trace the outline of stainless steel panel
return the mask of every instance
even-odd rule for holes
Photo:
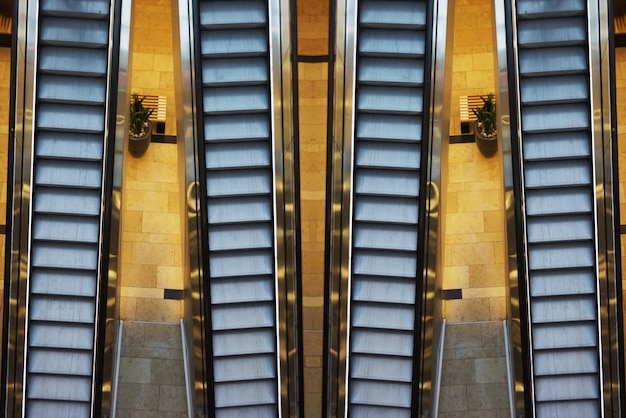
[[[100,21],[95,20],[75,19],[47,17],[43,17],[41,22],[40,35],[40,41],[44,43],[57,44],[61,43],[70,46],[102,47],[106,47],[108,43],[109,33],[108,28],[109,24],[108,20]]]
[[[54,410],[50,410],[50,402],[32,400],[29,404],[29,413],[38,417],[53,418],[57,416],[70,417],[76,417],[89,416],[90,412],[90,405],[87,403],[78,404],[75,402],[55,402],[55,406]]]
[[[74,219],[65,217],[48,215],[40,215],[40,221],[33,227],[33,238],[40,240],[80,241],[96,243],[99,237],[99,226],[97,218],[91,219]]]
[[[99,251],[96,245],[65,244],[45,242],[41,242],[34,246],[32,257],[32,265],[35,266],[60,268],[97,269],[97,265]]]
[[[34,202],[34,210],[38,212],[86,215],[98,215],[101,208],[100,203],[100,197],[97,190],[74,189],[48,187],[41,190],[38,195],[38,199]]]
[[[245,333],[235,332],[214,332],[212,337],[213,343],[213,353],[215,357],[228,356],[236,356],[249,355],[261,353],[274,353],[276,349],[275,333],[271,330],[263,329],[260,330],[249,330]]]
[[[39,400],[49,400],[89,402],[91,398],[90,385],[91,377],[86,377],[82,378],[77,376],[55,376],[53,377],[41,375],[33,375],[27,390],[27,394],[29,398]],[[52,402],[48,404],[49,412],[45,415],[54,416],[58,416],[59,412],[51,404]]]
[[[533,323],[550,323],[576,321],[594,321],[596,314],[595,309],[596,309],[594,297],[575,295],[568,297],[554,297],[551,296],[539,297],[533,300],[533,315],[532,319]]]
[[[591,175],[588,160],[571,160],[569,161],[531,162],[526,162],[525,179],[526,187],[530,188],[547,187],[554,187],[566,185],[589,185],[591,182]]]
[[[200,5],[200,24],[215,27],[241,26],[258,25],[263,26],[267,24],[267,6],[265,2],[257,1],[215,1],[211,2],[205,2]]]
[[[365,0],[360,6],[360,23],[363,25],[370,25],[381,24],[387,26],[396,26],[423,27],[426,23],[426,2],[413,2],[401,1],[385,2],[370,0]]]
[[[536,15],[543,16],[552,16],[557,15],[562,16],[567,13],[581,12],[585,11],[585,0],[571,0],[553,1],[545,2],[533,0],[517,0],[516,5],[517,13],[521,15],[528,16]]]
[[[60,104],[42,103],[39,107],[39,116],[37,119],[37,128],[41,129],[58,130],[65,130],[73,132],[83,131],[89,133],[101,133],[104,129],[105,118],[104,117],[104,109],[99,106],[87,106],[64,104]]]
[[[92,324],[84,323],[55,323],[35,322],[30,324],[29,333],[29,341],[30,347],[57,348],[83,350],[89,350],[93,348],[94,330]]]
[[[352,404],[361,405],[389,406],[411,408],[411,385],[393,382],[379,382],[363,381],[355,379],[352,389],[349,395]]]
[[[597,343],[597,334],[594,328],[585,323],[562,323],[557,325],[545,323],[543,324],[538,324],[533,327],[533,349],[559,349],[573,347],[594,347]]]
[[[35,174],[35,181],[37,185],[43,186],[48,185],[87,188],[99,188],[102,180],[102,166],[96,162],[83,162],[75,161],[38,159],[38,169]]]
[[[536,398],[538,402],[554,400],[584,400],[597,398],[599,396],[598,392],[599,382],[597,374],[589,375],[575,375],[574,378],[568,376],[544,377],[536,379],[537,393]],[[578,403],[574,403],[569,410],[576,410]],[[598,416],[594,414],[590,416]]]
[[[266,277],[240,278],[235,281],[228,279],[221,279],[213,278],[212,281],[211,303],[216,304],[237,303],[263,301],[269,301],[273,300],[273,283]]]
[[[422,136],[422,118],[418,116],[386,115],[382,115],[378,114],[374,115],[365,114],[361,116],[359,124],[355,128],[355,136],[361,139],[380,139],[420,141]]]
[[[402,409],[398,408],[382,407],[369,406],[365,407],[360,407],[359,405],[355,405],[352,409],[353,413],[357,416],[367,418],[378,418],[382,416],[389,418],[411,418],[412,416],[411,410],[407,408]]]
[[[587,79],[586,75],[574,75],[570,76],[535,78],[521,79],[521,99],[522,103],[532,102],[541,104],[556,101],[562,102],[567,101],[578,101],[587,99],[588,90]]]
[[[38,157],[51,157],[88,160],[93,160],[102,158],[103,154],[103,146],[99,135],[80,133],[80,134],[64,132],[48,132],[41,132],[38,138],[38,145],[36,151]]]
[[[354,361],[356,366],[352,378],[370,378],[374,380],[387,381],[412,382],[412,360],[409,358],[397,358],[393,357],[387,358],[380,358],[376,356],[358,356]]]
[[[267,167],[271,164],[270,149],[268,143],[258,142],[237,142],[233,143],[206,144],[206,164],[208,169],[225,168],[250,167],[261,166]]]
[[[248,224],[250,225],[224,226],[213,226],[209,232],[210,248],[213,251],[234,250],[238,249],[271,248],[273,243],[272,236],[266,225],[260,224]]]
[[[418,144],[410,143],[392,143],[370,142],[364,142],[357,152],[355,159],[355,165],[362,167],[380,167],[397,168],[418,169],[419,167],[421,150]]]
[[[534,106],[522,109],[522,130],[526,132],[540,131],[545,132],[555,131],[589,129],[588,108],[586,104],[582,103],[580,104],[562,104],[554,105]]]
[[[271,355],[252,357],[222,358],[216,359],[214,363],[214,372],[215,380],[219,382],[228,381],[236,381],[242,379],[247,379],[251,378],[256,380],[265,379],[270,379],[276,377],[275,357]]]
[[[222,408],[238,406],[272,404],[277,402],[275,383],[273,378],[268,380],[233,383],[223,383],[216,386],[215,391],[215,400],[217,408]]]
[[[394,222],[410,224],[417,224],[418,218],[418,203],[415,198],[401,199],[394,199],[394,201],[390,201],[380,197],[360,197],[354,201],[359,204],[355,204],[354,219],[360,221],[389,222]]]
[[[269,197],[257,196],[252,197],[239,197],[231,198],[213,199],[211,210],[208,215],[208,220],[210,224],[245,222],[250,222],[267,221],[271,220],[272,208]]]
[[[399,55],[405,57],[420,57],[424,55],[425,49],[425,33],[418,31],[400,30],[390,34],[387,30],[373,29],[363,29],[360,33],[359,52],[366,55],[373,54],[382,57],[394,55]]]
[[[394,171],[367,169],[360,169],[355,182],[355,192],[364,195],[370,195],[407,197],[417,197],[419,192],[419,179],[417,171],[413,172],[401,170]]]
[[[80,270],[76,271],[62,270],[60,271],[48,269],[31,269],[30,286],[31,292],[39,294],[47,294],[52,295],[57,294],[61,295],[70,293],[77,296],[87,296],[94,297],[96,294],[96,285],[93,281],[89,272]]]
[[[528,249],[529,261],[529,269],[536,269],[559,268],[574,267],[589,267],[594,266],[594,258],[593,247],[587,242],[563,243],[557,241],[552,243],[547,243],[535,244]]]
[[[576,352],[560,351],[547,351],[549,352],[535,351],[534,356],[535,362],[542,373],[547,373],[551,374],[556,373],[560,374],[571,373],[583,374],[588,373],[595,373],[598,369],[598,364],[595,350],[592,348],[587,350],[577,350]]]
[[[585,42],[586,38],[586,23],[583,17],[566,18],[528,21],[520,21],[518,25],[518,42],[520,46],[528,47],[531,46],[552,46],[556,44],[579,44]]]
[[[276,415],[276,408],[273,406],[256,406],[252,407],[242,407],[226,409],[220,409],[216,411],[215,418],[239,418],[243,416],[247,417],[260,418],[274,418]]]
[[[34,320],[63,322],[74,323],[89,323],[93,324],[94,320],[95,310],[94,304],[92,298],[71,298],[67,297],[62,300],[58,298],[48,297],[40,297],[31,303],[30,314],[31,321]]]
[[[563,72],[566,74],[575,73],[587,70],[587,55],[584,47],[576,46],[561,48],[547,48],[524,50],[519,51],[520,60],[519,64],[520,68],[520,73],[525,76],[553,74]]]
[[[93,365],[91,352],[87,350],[83,352],[74,352],[69,358],[65,353],[44,351],[38,348],[32,348],[30,353],[29,372],[34,373],[47,373],[54,374],[77,375],[90,376],[91,374]]]
[[[369,301],[408,304],[413,304],[416,302],[415,297],[416,283],[410,279],[384,278],[372,278],[362,277],[354,284],[353,291],[353,299],[356,301]]]
[[[270,251],[263,251],[259,250],[255,251],[249,250],[230,253],[216,253],[212,255],[210,270],[212,277],[232,277],[250,275],[269,274],[273,274],[273,258]]]
[[[555,159],[569,156],[573,157],[590,156],[590,145],[587,132],[567,132],[530,134],[526,134],[523,145],[523,151],[525,156],[528,160],[541,159]]]
[[[379,354],[382,355],[411,357],[413,353],[413,337],[411,332],[369,329],[365,329],[354,335],[352,341],[352,352],[357,353]]]
[[[50,75],[42,75],[40,81],[40,87],[38,91],[38,95],[39,99],[57,102],[80,102],[84,104],[103,104],[105,97],[105,79],[100,79],[69,77]]]
[[[252,86],[240,87],[217,87],[204,89],[204,111],[208,113],[257,113],[261,111],[265,111],[269,110],[268,89],[264,86]]]
[[[591,294],[595,293],[595,287],[593,277],[594,274],[592,269],[578,269],[574,271],[569,270],[559,271],[538,271],[534,273],[531,279],[531,296],[537,296],[561,295],[572,294]]]
[[[221,31],[205,31],[201,33],[201,53],[203,56],[212,55],[216,57],[231,56],[251,56],[263,54],[268,52],[267,35],[266,30],[260,29],[237,29],[239,30]]]
[[[380,224],[365,225],[361,224],[355,232],[354,239],[354,246],[360,248],[378,248],[390,250],[409,251],[417,251],[417,229],[408,229],[403,225],[378,225]]]
[[[218,197],[244,195],[249,195],[268,194],[272,191],[271,186],[270,171],[263,169],[253,169],[242,171],[218,171],[207,173],[207,188],[208,196],[213,197]]]
[[[410,315],[414,312],[414,308],[410,305],[385,305],[372,303],[354,302],[352,308],[352,326],[356,327],[397,330],[413,331],[414,327],[414,316]],[[354,373],[358,373],[359,369],[353,364]]]
[[[424,81],[424,65],[422,60],[408,59],[404,60],[392,59],[363,57],[361,60],[362,68],[358,75],[358,81],[370,84],[393,85],[399,84],[406,85],[421,85]]]
[[[106,50],[96,50],[81,48],[71,48],[48,45],[42,45],[40,49],[39,62],[39,70],[51,73],[66,73],[69,75],[98,75],[102,76],[106,74],[107,55]]]
[[[235,140],[256,139],[266,139],[270,137],[269,117],[264,114],[252,114],[250,115],[233,115],[211,116],[205,116],[204,121],[204,132],[206,141],[227,140],[231,139]]]
[[[423,111],[422,106],[423,102],[421,99],[423,92],[420,88],[411,89],[396,87],[384,87],[373,86],[369,87],[362,87],[358,96],[357,103],[360,111],[368,112],[366,111],[385,113],[407,113],[405,114],[419,113]]]
[[[357,253],[354,258],[354,274],[402,277],[414,277],[416,273],[416,265],[417,259],[415,255],[408,252],[406,254],[391,252],[387,253],[383,252],[377,252],[370,250],[366,251],[364,250]]]
[[[78,15],[82,16],[91,14],[101,18],[109,12],[111,5],[109,0],[100,0],[76,1],[68,2],[64,0],[40,0],[40,6],[41,10],[49,14]]]
[[[569,418],[585,418],[597,415],[597,406],[595,401],[578,400],[574,409],[566,403],[560,402],[556,403],[542,403],[538,404],[536,410],[538,416],[555,417],[567,416]]]
[[[242,329],[271,328],[274,326],[274,310],[271,301],[268,303],[257,303],[214,305],[212,310],[213,331]]]
[[[267,65],[267,60],[264,56],[257,58],[223,59],[213,59],[209,65],[203,66],[202,71],[202,77],[204,85],[234,85],[248,83],[261,83],[269,81],[269,77]]]
[[[526,198],[526,210],[528,215],[557,214],[589,212],[591,209],[591,192],[586,189],[564,189],[542,190],[535,190],[527,193]]]

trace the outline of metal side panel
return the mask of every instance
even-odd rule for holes
[[[418,263],[421,166],[423,147],[423,111],[425,100],[424,74],[431,71],[426,65],[428,1],[392,1],[360,0],[358,4],[354,157],[353,178],[352,259],[349,308],[350,312],[347,413],[351,417],[410,417],[414,406],[414,345],[419,343],[415,336],[416,305],[420,278]]]
[[[271,126],[272,86],[270,81],[269,12],[267,0],[246,1],[199,1],[199,49],[201,91],[198,106],[202,109],[203,143],[207,228],[208,247],[203,250],[208,258],[208,273],[211,322],[207,331],[212,341],[212,351],[209,362],[213,380],[207,384],[212,389],[216,417],[277,417],[280,409],[277,333],[276,259],[274,193],[273,134]]]
[[[600,368],[597,261],[595,239],[597,235],[594,208],[594,170],[592,156],[592,106],[591,102],[587,3],[579,0],[553,2],[526,0],[516,2],[516,20],[522,161],[523,193],[526,204],[524,213],[527,245],[527,268],[532,381],[535,413],[537,417],[575,417],[602,416],[602,376]]]
[[[33,173],[27,325],[25,385],[25,415],[32,417],[59,416],[88,417],[93,415],[95,386],[94,367],[100,269],[104,152],[107,105],[107,80],[110,31],[110,1],[97,0],[68,2],[56,0],[43,0],[39,4],[36,86]]]

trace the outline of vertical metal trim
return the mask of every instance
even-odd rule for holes
[[[289,340],[289,336],[296,336],[297,329],[292,329],[294,324],[287,323],[288,295],[288,280],[293,290],[294,278],[291,274],[294,270],[293,241],[289,247],[286,240],[292,240],[296,234],[292,209],[293,205],[293,134],[291,126],[292,96],[290,80],[291,80],[291,49],[289,31],[289,2],[285,2],[281,5],[279,0],[270,0],[268,4],[269,30],[271,108],[273,161],[274,232],[275,309],[278,380],[277,392],[280,398],[278,405],[278,416],[289,416],[290,406],[290,386],[296,383],[297,374],[290,382],[290,369],[289,348],[295,345]]]
[[[116,366],[117,350],[116,339],[119,315],[118,298],[118,265],[121,205],[120,197],[121,189],[121,177],[117,171],[122,169],[121,160],[116,166],[120,129],[125,129],[126,124],[117,124],[118,116],[117,109],[119,104],[127,102],[125,77],[121,77],[120,62],[124,59],[127,65],[129,44],[122,43],[122,38],[129,34],[122,34],[122,28],[129,30],[128,20],[123,26],[124,13],[122,0],[111,0],[109,27],[109,53],[107,87],[106,119],[104,136],[102,201],[103,205],[100,230],[101,246],[96,303],[96,316],[94,338],[94,365],[93,374],[94,378],[93,415],[106,417],[112,414],[112,400],[113,372]],[[124,45],[128,45],[125,51],[121,51]],[[122,109],[128,109],[123,104]],[[128,66],[123,71],[127,72]]]
[[[596,186],[597,234],[596,240],[598,279],[598,310],[600,353],[601,377],[601,400],[605,416],[621,416],[621,402],[619,390],[623,365],[618,351],[621,331],[618,326],[617,280],[618,274],[615,260],[619,253],[619,236],[613,228],[615,224],[614,179],[612,162],[615,151],[611,133],[612,123],[611,105],[614,99],[612,93],[613,86],[611,74],[609,36],[609,28],[612,24],[607,3],[593,1],[588,4],[590,48],[591,86],[594,162]]]
[[[425,243],[418,255],[418,272],[421,271],[422,283],[417,286],[414,354],[413,407],[415,414],[426,415],[433,413],[435,391],[433,387],[433,379],[437,374],[436,366],[439,362],[442,326],[441,299],[441,277],[442,257],[438,257],[441,240],[440,210],[441,206],[441,159],[443,138],[449,138],[452,67],[451,66],[454,18],[454,0],[436,0],[427,3],[427,25],[432,29],[427,34],[425,64],[423,130],[422,141],[428,141],[427,150],[422,156],[422,174],[420,200],[420,219],[424,220],[419,232],[419,242]]]
[[[19,0],[15,5],[13,32],[15,40],[12,55],[12,94],[11,98],[13,111],[10,116],[15,130],[12,140],[13,150],[13,192],[10,202],[12,211],[7,211],[7,217],[12,216],[12,226],[9,230],[6,244],[5,275],[5,303],[4,307],[6,319],[3,340],[7,341],[3,353],[3,396],[5,400],[4,410],[5,416],[21,416],[23,412],[22,396],[24,360],[21,355],[24,347],[26,311],[23,306],[26,299],[26,278],[24,274],[28,265],[27,241],[22,238],[28,231],[30,207],[30,178],[28,168],[31,163],[30,152],[32,145],[33,84],[25,82],[32,79],[34,72],[32,61],[35,48],[31,45],[36,32],[36,27],[33,22],[29,22],[28,0]]]
[[[192,343],[188,345],[190,364],[190,374],[193,378],[195,391],[192,395],[194,410],[190,412],[195,416],[207,416],[214,403],[212,390],[207,384],[212,379],[212,372],[206,368],[210,362],[207,358],[212,350],[211,339],[205,334],[205,325],[210,322],[210,310],[206,301],[208,284],[204,281],[205,262],[201,257],[203,245],[202,224],[206,225],[206,215],[201,213],[201,197],[197,194],[203,179],[199,172],[202,155],[199,149],[199,144],[202,139],[202,127],[198,125],[197,112],[197,94],[201,88],[195,80],[200,63],[196,58],[195,40],[199,37],[199,17],[197,0],[178,0],[177,13],[172,13],[174,45],[178,45],[180,54],[174,54],[174,68],[177,85],[175,89],[177,106],[176,110],[177,130],[178,136],[184,138],[179,143],[179,156],[183,146],[185,194],[184,210],[187,228],[183,228],[184,259],[188,259],[188,263],[184,263],[184,298],[185,336]],[[171,4],[176,5],[176,0]]]
[[[500,105],[501,118],[509,118],[507,130],[507,121],[503,119],[500,125],[503,136],[510,133],[510,141],[503,141],[503,147],[511,145],[511,169],[513,182],[511,188],[506,184],[509,168],[504,165],[508,266],[511,314],[513,355],[516,380],[516,409],[518,416],[535,416],[535,411],[533,371],[531,322],[528,285],[526,228],[524,216],[524,187],[522,151],[521,114],[519,83],[519,61],[517,45],[517,24],[514,0],[505,1],[505,25],[507,53],[507,69],[501,67],[500,51],[498,51],[498,84],[500,77],[508,72],[507,82],[499,85],[499,94],[505,93],[500,99],[509,98],[506,104],[509,108],[506,114]],[[504,88],[507,92],[500,92]],[[503,159],[506,165],[507,158]],[[514,108],[514,114],[510,113]]]
[[[343,150],[342,167],[343,178],[342,183],[341,260],[340,315],[339,354],[340,385],[339,389],[338,416],[348,417],[349,385],[349,373],[350,361],[349,357],[350,325],[351,306],[349,302],[351,293],[352,259],[352,232],[354,172],[354,147],[353,140],[355,128],[356,61],[357,49],[357,26],[358,7],[357,0],[348,0],[345,11],[345,48],[343,52],[344,70],[342,76],[344,80],[343,93],[343,122],[341,135],[342,139],[341,145]]]
[[[514,15],[512,2],[504,2],[494,1],[495,40],[496,50],[496,66],[497,70],[496,83],[499,116],[498,135],[501,139],[505,216],[505,220],[508,286],[506,286],[507,298],[507,321],[510,325],[506,331],[511,344],[510,368],[513,372],[515,404],[510,407],[519,416],[526,416],[525,404],[532,392],[524,390],[530,386],[529,376],[524,374],[525,365],[530,363],[528,359],[528,352],[530,333],[526,316],[521,314],[522,306],[527,306],[526,289],[522,284],[525,276],[525,270],[523,265],[525,242],[521,226],[522,218],[522,197],[521,187],[516,190],[515,185],[521,185],[521,167],[514,164],[514,160],[521,164],[518,125],[519,115],[511,116],[511,107],[517,112],[517,50],[515,46]],[[518,134],[516,142],[515,131]]]

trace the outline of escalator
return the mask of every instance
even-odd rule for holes
[[[516,2],[515,18],[516,24],[517,77],[519,88],[519,106],[525,230],[527,245],[527,265],[528,319],[530,331],[530,365],[534,409],[537,417],[581,417],[602,416],[602,383],[599,309],[598,266],[596,247],[595,183],[593,157],[590,47],[587,3],[581,0],[553,1],[525,1]]]
[[[421,258],[424,197],[421,192],[425,176],[422,171],[422,161],[428,145],[424,132],[428,132],[428,114],[423,108],[429,104],[429,86],[424,84],[430,72],[428,54],[430,1],[388,1],[361,0],[358,5],[353,187],[351,293],[349,303],[349,348],[347,414],[352,417],[411,417],[417,404],[414,389],[419,385],[415,355],[420,350],[419,325],[416,318],[421,318],[419,304],[422,287]]]
[[[95,377],[100,305],[101,267],[103,248],[103,210],[105,151],[109,106],[109,82],[111,51],[111,2],[107,0],[76,1],[44,0],[39,3],[38,18],[37,60],[35,73],[34,134],[32,169],[32,195],[28,295],[26,321],[24,401],[25,415],[33,417],[57,416],[92,417],[99,388]]]
[[[274,186],[274,143],[272,98],[269,8],[266,0],[245,1],[199,1],[198,46],[201,56],[199,75],[201,85],[198,108],[202,109],[200,125],[204,135],[201,139],[201,158],[204,162],[206,219],[205,248],[201,249],[208,261],[208,293],[207,334],[213,351],[208,353],[208,368],[213,374],[207,378],[214,409],[209,415],[220,417],[276,417],[280,411],[279,382],[276,265]]]

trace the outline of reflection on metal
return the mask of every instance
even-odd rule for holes
[[[443,352],[445,340],[446,320],[447,319],[443,319],[442,322],[440,333],[439,343],[436,357],[437,359],[434,376],[433,391],[433,398],[432,417],[438,417],[439,406],[440,400],[440,393],[442,372],[443,358]]]
[[[511,403],[511,407],[515,412],[515,416],[525,416],[525,399],[524,366],[526,359],[522,339],[527,337],[521,333],[526,328],[525,321],[526,314],[520,311],[520,299],[525,300],[524,292],[520,296],[518,262],[518,251],[523,251],[524,246],[521,241],[524,235],[519,226],[521,222],[520,214],[516,212],[516,196],[514,190],[514,181],[519,181],[520,167],[513,167],[512,144],[512,131],[516,130],[517,125],[511,125],[510,104],[515,97],[515,89],[511,98],[509,92],[509,54],[507,37],[511,33],[506,29],[511,26],[510,16],[508,22],[504,2],[494,2],[494,8],[496,63],[497,73],[496,82],[499,119],[498,130],[502,152],[502,158],[507,255],[505,268],[508,274],[507,294],[509,302],[507,306],[507,321],[510,325],[506,330],[505,341],[510,341],[511,355],[508,359],[508,368],[512,373],[508,380],[513,384],[514,398]],[[518,121],[518,117],[513,117],[514,124]]]
[[[440,326],[441,317],[434,306],[437,289],[437,250],[441,137],[447,134],[448,118],[443,101],[445,96],[445,50],[447,46],[447,2],[384,2],[364,0],[360,2],[337,2],[337,38],[335,72],[335,108],[331,199],[329,284],[327,298],[330,302],[326,335],[325,416],[406,416],[429,412],[431,408],[431,381],[435,328]],[[431,51],[441,47],[437,69],[431,69]],[[440,88],[430,89],[439,80]],[[437,9],[441,20],[434,18]]]
[[[11,241],[12,251],[20,261],[20,269],[13,268],[8,278],[13,306],[8,330],[12,351],[3,366],[8,368],[6,385],[13,393],[6,396],[14,402],[8,408],[12,414],[75,416],[107,415],[110,404],[112,349],[115,327],[115,272],[111,284],[107,273],[109,258],[116,259],[116,247],[109,253],[110,214],[111,176],[108,164],[112,163],[111,114],[115,107],[115,99],[109,97],[115,61],[112,55],[116,12],[114,2],[104,1],[76,5],[50,0],[41,4],[20,4],[18,36],[29,41],[26,45],[19,38],[17,84],[25,87],[25,96],[19,89],[15,101],[16,125],[21,125],[15,141],[20,150],[14,178],[21,180],[21,186],[15,186],[16,195],[22,192],[23,200],[12,209],[16,215]],[[19,51],[23,44],[27,51]]]
[[[513,206],[522,216],[524,241],[516,241],[520,271],[518,288],[513,281],[515,275],[511,267],[512,337],[516,362],[523,365],[522,372],[517,371],[517,414],[524,413],[522,399],[527,399],[526,410],[537,416],[618,416],[621,409],[616,387],[620,384],[617,350],[611,351],[618,340],[614,251],[617,245],[612,227],[612,175],[610,169],[612,157],[608,91],[609,72],[607,51],[608,17],[596,4],[573,0],[560,2],[520,1],[508,10],[514,37],[507,40],[513,57],[514,77],[509,79],[512,97],[511,104],[519,110],[511,119],[519,141],[513,144],[513,155],[519,155],[519,176],[514,172],[514,183],[524,203],[514,202],[507,187],[507,222],[513,222]]]
[[[175,26],[180,37],[180,62],[175,70],[182,81],[183,111],[177,115],[179,130],[185,137],[188,231],[190,271],[186,273],[186,311],[187,339],[192,340],[196,387],[194,413],[220,417],[241,416],[253,411],[260,416],[287,416],[300,400],[298,331],[294,295],[297,291],[295,249],[293,147],[291,112],[289,4],[285,2],[254,0],[243,9],[239,3],[181,1]]]

